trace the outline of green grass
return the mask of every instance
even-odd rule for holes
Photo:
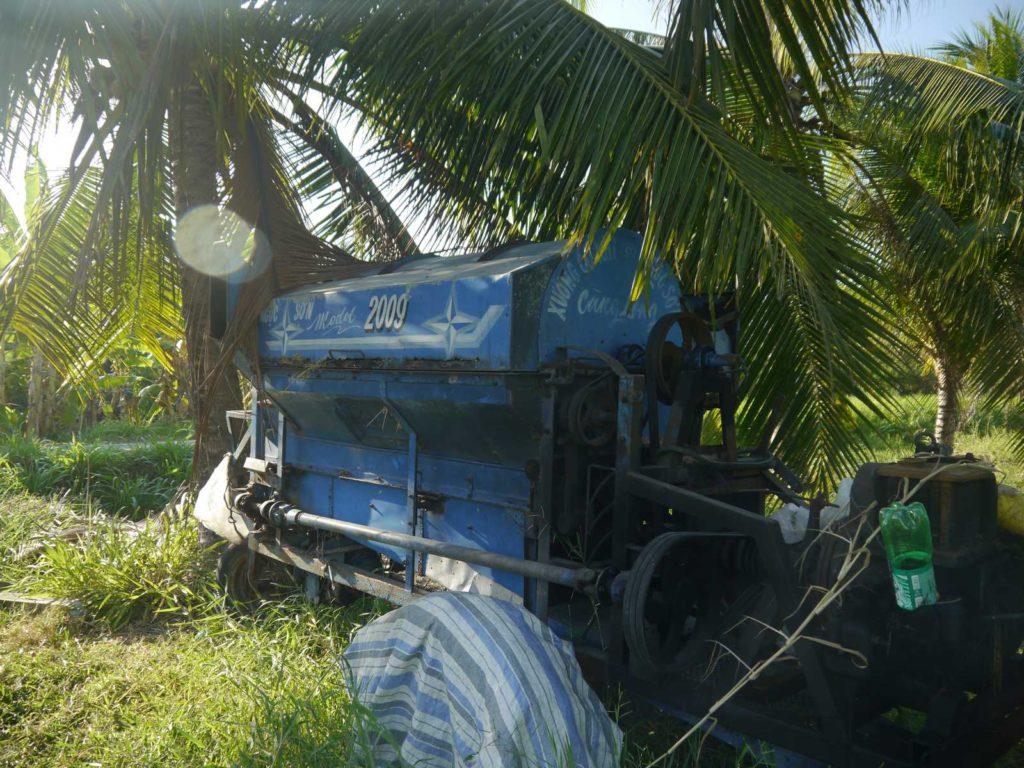
[[[80,440],[64,443],[31,440],[16,436],[0,437],[0,496],[24,493],[35,495],[66,494],[72,501],[133,519],[140,519],[151,512],[162,509],[187,478],[191,461],[192,445],[188,440],[160,438],[144,442],[122,443],[85,442]]]
[[[184,624],[162,623],[135,624],[118,631],[80,624],[56,612],[33,616],[9,612],[0,622],[0,766],[117,766],[328,766],[368,764],[361,758],[374,731],[372,719],[348,699],[337,659],[352,629],[368,617],[358,610],[318,609],[290,602],[243,621],[220,611]]]
[[[179,440],[189,440],[192,436],[192,426],[190,422],[178,421],[158,421],[148,424],[123,420],[107,419],[80,431],[76,438],[82,442],[145,442]]]
[[[108,423],[68,444],[42,443],[9,438],[0,442],[0,586],[79,600],[87,607],[88,620],[72,618],[60,609],[34,615],[15,608],[0,608],[0,766],[31,768],[46,766],[329,766],[367,764],[368,745],[376,732],[372,718],[347,696],[337,661],[354,630],[387,607],[366,599],[348,608],[313,607],[296,597],[241,618],[226,611],[212,579],[211,553],[200,552],[193,518],[175,511],[151,517],[144,525],[129,522],[166,505],[189,469],[190,443],[164,431],[159,440],[145,439],[147,434]],[[624,768],[640,768],[662,753],[686,728],[676,720],[632,716],[625,704],[611,700],[609,710],[622,723],[626,737]],[[957,447],[997,461],[1011,483],[1022,484],[1024,473],[1008,447],[1016,423],[990,416],[973,418]],[[932,420],[927,399],[906,400],[907,422],[877,424],[876,455],[883,460],[910,453],[909,436]],[[737,752],[710,739],[685,744],[666,766],[753,766],[767,763],[749,752]]]
[[[39,615],[0,606],[0,766],[309,766],[368,765],[369,744],[376,731],[371,717],[348,698],[337,660],[354,630],[381,609],[368,599],[348,608],[313,607],[298,599],[263,608],[253,616],[237,617],[226,611],[212,575],[212,554],[200,551],[195,521],[187,512],[171,511],[138,523],[99,511],[90,491],[103,480],[94,474],[98,466],[117,477],[143,477],[155,468],[186,470],[189,453],[164,443],[125,450],[76,442],[65,446],[10,440],[5,467],[22,479],[49,472],[65,481],[64,497],[45,499],[7,489],[0,518],[0,586],[27,593],[77,599],[86,607],[87,622],[56,608]],[[164,507],[177,489],[177,480],[164,486],[157,507]]]
[[[3,512],[0,516],[0,585],[19,579],[27,573],[23,554],[31,548],[41,546],[49,531],[64,527],[77,517],[73,510],[57,501],[47,501],[34,497],[24,495],[2,497]]]
[[[45,545],[30,564],[18,564],[22,573],[13,576],[11,588],[24,593],[58,596],[78,600],[93,617],[115,628],[133,621],[148,620],[166,614],[184,616],[204,601],[203,591],[208,589],[209,558],[201,558],[196,527],[187,512],[174,512],[137,525],[126,525],[123,521],[99,515],[86,519],[78,534],[73,539],[59,539]]]

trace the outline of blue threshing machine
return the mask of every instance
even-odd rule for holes
[[[806,537],[787,546],[765,499],[802,504],[800,481],[765,450],[737,446],[735,420],[742,362],[737,353],[738,315],[731,299],[684,296],[668,268],[656,270],[644,300],[629,302],[640,251],[640,236],[620,231],[597,263],[560,243],[525,244],[460,256],[419,255],[378,267],[363,277],[316,285],[275,298],[258,321],[258,358],[243,362],[255,386],[252,412],[236,413],[245,435],[234,454],[239,476],[232,507],[255,522],[246,544],[226,551],[220,573],[231,597],[240,602],[258,596],[267,563],[284,562],[305,573],[310,597],[365,591],[400,605],[438,588],[473,591],[523,603],[576,645],[581,663],[596,679],[619,684],[668,711],[700,713],[732,686],[744,669],[778,650],[781,634],[800,625],[822,593],[836,585],[850,540],[858,547],[877,523],[877,506],[892,499],[907,479],[925,478],[944,457],[928,456],[888,465],[866,464],[855,479],[850,516],[834,524],[835,535],[819,536],[822,504],[810,504]],[[881,552],[839,602],[810,623],[807,632],[821,642],[800,641],[718,712],[718,721],[737,731],[837,765],[953,763],[981,748],[997,755],[1015,736],[1020,723],[1022,607],[1018,562],[996,534],[995,478],[977,467],[953,466],[926,481],[919,494],[932,516],[941,604],[909,612],[897,609]],[[923,712],[921,728],[903,727],[891,715],[900,707]]]

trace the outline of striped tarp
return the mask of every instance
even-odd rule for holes
[[[356,699],[370,710],[385,734],[374,747],[374,764],[387,765],[396,762],[425,768],[460,766],[479,768],[548,768],[576,766],[607,768],[617,765],[622,735],[584,679],[571,647],[521,606],[496,598],[475,594],[448,592],[427,596],[381,617],[359,630],[343,657]]]

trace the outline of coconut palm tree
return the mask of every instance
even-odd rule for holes
[[[38,257],[21,259],[5,276],[6,324],[19,314],[39,319],[32,330],[50,361],[66,373],[95,369],[113,340],[110,319],[89,309],[98,306],[134,307],[134,330],[144,337],[154,335],[168,308],[182,307],[188,354],[193,412],[201,427],[196,431],[196,472],[204,473],[227,448],[229,438],[219,413],[241,404],[237,376],[224,362],[228,354],[211,335],[211,320],[224,300],[225,282],[210,271],[226,226],[226,207],[260,231],[259,248],[271,255],[272,267],[244,290],[252,307],[297,283],[342,274],[353,260],[343,247],[329,245],[308,232],[271,130],[270,77],[287,58],[289,26],[269,8],[255,11],[246,4],[217,0],[200,3],[169,0],[109,1],[74,5],[48,0],[5,3],[0,10],[0,113],[0,154],[8,164],[54,120],[75,120],[78,132],[65,186],[36,226],[33,254],[64,252],[74,280],[62,281],[46,270]],[[92,207],[86,210],[74,204],[80,187],[91,184]],[[174,222],[178,224],[178,254],[189,258],[174,259],[169,236]],[[380,199],[361,207],[360,215],[377,215]],[[154,294],[152,282],[141,278],[150,272],[160,275]],[[353,179],[346,191],[358,195],[360,179]],[[387,238],[386,224],[371,231]],[[180,228],[191,212],[191,231]],[[73,346],[65,329],[75,327]],[[62,239],[71,228],[75,237]]]
[[[1020,149],[1024,78],[1024,20],[1019,12],[997,11],[984,23],[937,48],[938,58],[901,55],[865,58],[867,86],[859,114],[851,122],[860,144],[858,166],[850,176],[857,191],[848,197],[871,224],[869,230],[886,264],[892,288],[890,299],[907,320],[904,326],[920,341],[936,375],[937,410],[935,433],[939,441],[952,446],[965,389],[974,387],[996,402],[1018,399],[1024,382],[1024,265],[1019,212],[1024,194]]]
[[[24,204],[21,208],[6,192],[0,192],[0,282],[10,274],[18,271],[29,260],[35,273],[46,278],[46,287],[37,280],[30,287],[30,296],[52,303],[63,298],[61,288],[74,282],[75,262],[65,245],[79,234],[70,226],[67,217],[58,225],[46,251],[40,249],[37,239],[39,223],[46,215],[52,200],[66,193],[66,179],[59,180],[55,186],[51,185],[46,169],[34,151],[29,153],[24,176]],[[41,329],[49,327],[59,332],[64,350],[78,350],[85,346],[78,326],[55,328],[52,313],[38,314],[33,312],[33,300],[12,308],[6,336],[15,334],[20,341],[29,344],[28,399],[24,426],[27,434],[37,437],[45,436],[51,421],[59,382],[55,372],[42,353],[43,344],[48,343],[49,335]],[[108,345],[118,345],[124,338],[126,329],[123,318],[130,310],[115,302],[110,308],[94,305],[82,309],[93,314],[102,313],[107,324]],[[87,212],[94,198],[96,174],[90,174],[69,198],[69,208]],[[172,306],[150,319],[148,327],[174,331],[176,319]],[[3,371],[6,367],[6,356],[0,348],[0,391],[4,390]],[[153,340],[139,333],[139,341],[144,344]],[[34,291],[40,287],[47,291],[42,297]]]
[[[0,48],[0,155],[8,157],[50,117],[61,113],[81,121],[72,176],[95,163],[103,170],[98,202],[83,244],[106,222],[118,243],[131,244],[177,217],[180,244],[188,213],[201,206],[232,210],[263,233],[271,267],[241,290],[240,312],[226,344],[245,343],[245,329],[270,295],[299,283],[358,271],[349,251],[361,241],[388,239],[393,254],[414,247],[401,223],[325,127],[343,112],[357,117],[384,180],[401,185],[407,205],[453,239],[474,245],[519,236],[533,238],[567,237],[600,251],[613,229],[626,225],[643,231],[642,267],[633,290],[640,299],[654,259],[668,259],[688,291],[736,291],[746,318],[745,351],[750,361],[744,422],[751,435],[767,428],[777,395],[786,392],[776,448],[820,478],[857,458],[858,402],[883,402],[895,336],[887,327],[877,277],[851,219],[829,199],[823,165],[830,137],[800,130],[806,109],[828,118],[829,99],[847,96],[853,81],[852,57],[873,4],[841,0],[792,12],[785,4],[738,0],[672,2],[662,49],[608,29],[562,0],[400,0],[209,2],[107,0],[87,7],[24,0],[0,10],[5,45]],[[197,414],[208,416],[234,398],[222,348],[210,340],[210,306],[223,301],[223,283],[187,266],[179,267]],[[333,245],[309,233],[295,192],[303,181],[309,190],[337,182],[339,200],[322,232],[349,238]],[[200,469],[223,448],[212,433],[201,433]],[[136,223],[123,213],[138,202]]]

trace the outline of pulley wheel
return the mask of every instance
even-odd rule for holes
[[[578,443],[593,448],[599,448],[608,444],[614,439],[616,431],[616,394],[605,382],[599,382],[580,389],[571,398],[569,408],[569,425],[572,436]]]
[[[773,591],[755,574],[746,574],[722,565],[723,547],[731,547],[743,538],[726,534],[675,532],[662,534],[650,542],[636,559],[624,594],[623,611],[623,629],[626,642],[641,674],[654,675],[682,672],[700,662],[702,668],[715,657],[716,641],[724,644],[741,658],[751,660],[757,657],[771,635],[764,626],[775,620],[776,604]],[[716,663],[717,678],[732,679],[731,671]]]
[[[676,383],[687,353],[693,352],[703,347],[713,347],[714,343],[711,331],[706,321],[693,313],[683,312],[663,316],[655,324],[649,333],[646,350],[646,375],[654,384],[658,399],[665,404],[672,404],[675,393]],[[679,327],[681,335],[681,346],[667,338],[674,327]]]
[[[644,670],[666,672],[677,671],[688,663],[690,654],[683,653],[711,604],[716,581],[708,567],[711,561],[700,551],[701,535],[679,532],[662,534],[645,546],[635,562],[624,594],[623,611],[623,628],[626,642],[633,658]]]

